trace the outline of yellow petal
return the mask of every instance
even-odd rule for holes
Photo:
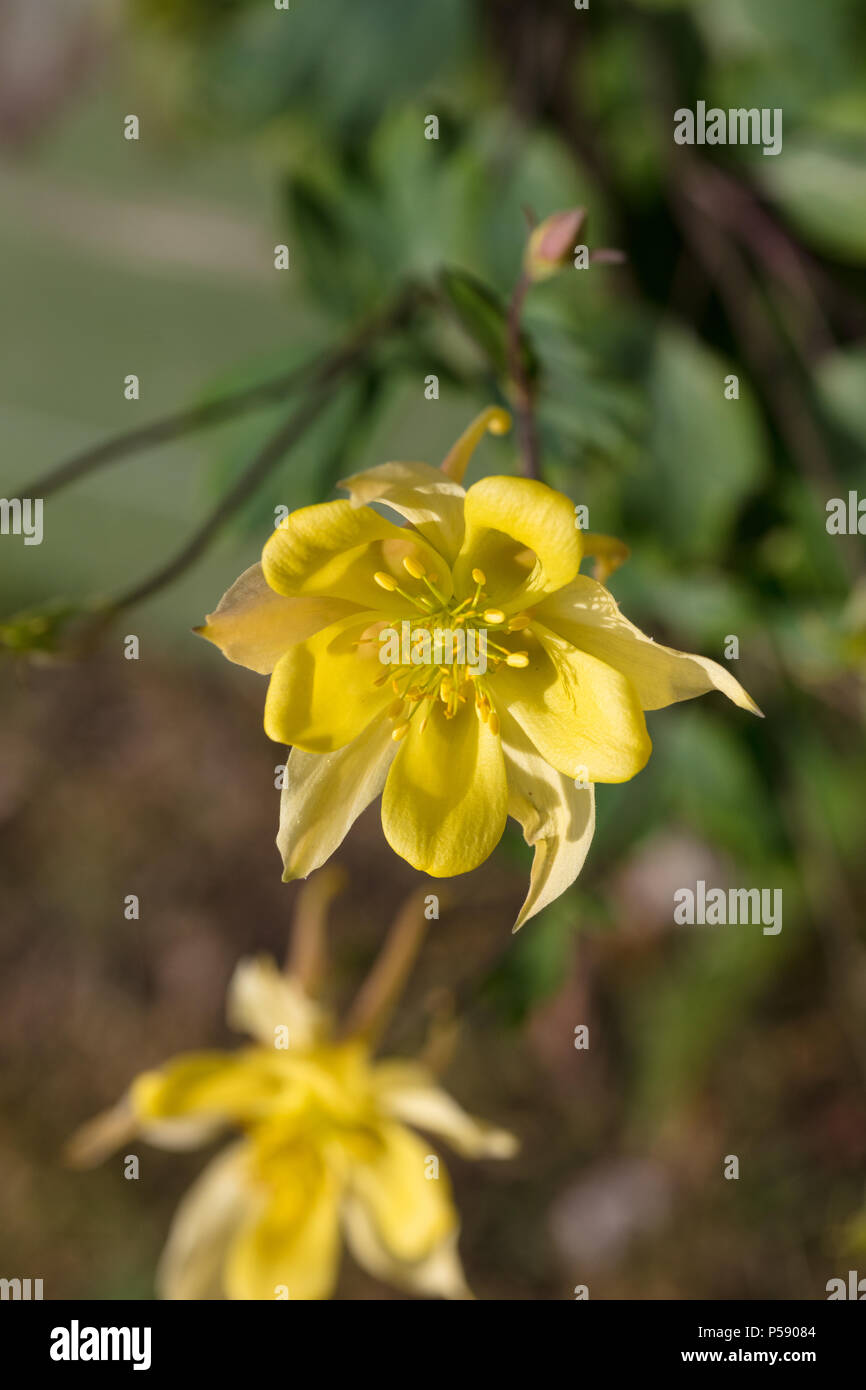
[[[138,1120],[128,1098],[124,1097],[118,1104],[104,1111],[78,1128],[64,1147],[64,1160],[72,1166],[84,1168],[96,1165],[122,1144],[133,1138],[138,1131]]]
[[[507,792],[504,763],[499,738],[475,716],[474,707],[463,705],[452,719],[446,719],[441,701],[434,701],[426,728],[421,732],[422,712],[415,715],[388,774],[382,801],[382,820],[385,836],[394,851],[416,868],[437,878],[470,871],[486,859],[501,838],[507,816]]]
[[[420,1067],[408,1067],[402,1062],[383,1062],[374,1067],[373,1080],[382,1108],[390,1115],[408,1125],[444,1138],[455,1151],[468,1158],[510,1158],[517,1152],[519,1144],[513,1135],[470,1115]]]
[[[291,1086],[293,1061],[283,1052],[256,1047],[232,1053],[215,1051],[185,1054],[155,1070],[141,1074],[132,1085],[130,1095],[132,1107],[143,1127],[191,1117],[236,1122],[259,1118],[270,1113],[276,1101],[283,1102]]]
[[[761,716],[761,710],[729,671],[710,659],[676,650],[656,643],[624,617],[611,594],[600,584],[585,576],[579,576],[573,583],[539,607],[538,617],[575,646],[593,655],[624,674],[635,688],[643,709],[652,710],[714,690],[719,690],[740,707]]]
[[[326,1031],[325,1015],[318,1005],[308,997],[296,982],[279,969],[272,957],[261,956],[243,960],[238,963],[229,986],[227,1008],[228,1025],[237,1031],[247,1033],[270,1048],[274,1046],[277,1028],[287,1028],[290,1045],[294,1052],[303,1052],[313,1047]]]
[[[457,1250],[457,1232],[453,1231],[426,1256],[415,1262],[406,1262],[395,1258],[384,1243],[369,1212],[362,1202],[350,1196],[343,1206],[343,1222],[347,1243],[357,1263],[382,1282],[399,1289],[404,1289],[421,1297],[440,1297],[453,1300],[468,1300],[473,1297],[467,1285]]]
[[[563,893],[580,874],[594,834],[595,822],[594,787],[577,788],[573,779],[558,772],[542,758],[515,720],[503,710],[501,727],[509,790],[509,813],[521,823],[526,843],[535,847],[529,889],[514,926],[515,931]]]
[[[270,739],[314,752],[329,752],[347,745],[368,726],[372,718],[394,701],[390,685],[374,683],[389,669],[379,659],[381,648],[377,632],[387,623],[379,614],[368,612],[344,619],[292,648],[278,661],[270,680],[265,705],[264,728]]]
[[[466,531],[463,546],[454,567],[454,582],[457,593],[471,590],[471,570],[478,566],[488,578],[488,596],[509,612],[540,599],[571,581],[578,572],[582,551],[581,531],[575,526],[574,506],[565,496],[535,480],[510,477],[484,477],[467,491],[464,511]],[[525,551],[531,564],[527,572]]]
[[[425,463],[415,462],[389,462],[348,478],[338,485],[350,491],[352,503],[357,506],[376,501],[387,505],[411,523],[450,564],[459,551],[463,536],[463,504],[465,493],[462,487],[437,469]]]
[[[340,1182],[313,1151],[301,1148],[295,1158],[286,1158],[283,1163],[284,1175],[253,1217],[247,1220],[232,1242],[225,1265],[225,1284],[228,1297],[235,1300],[269,1300],[287,1296],[290,1301],[322,1300],[330,1297],[335,1282],[340,1246],[338,1221]]]
[[[245,1142],[235,1144],[212,1160],[182,1200],[175,1214],[157,1272],[157,1292],[162,1299],[204,1301],[224,1298],[224,1264],[231,1242],[247,1216],[254,1198],[247,1175]]]
[[[393,724],[382,716],[372,721],[348,746],[326,754],[313,754],[294,748],[289,755],[285,788],[282,792],[277,842],[284,864],[284,881],[305,877],[324,864],[341,843],[356,819],[381,792],[398,746],[391,737]]]
[[[272,534],[263,549],[262,562],[265,580],[277,593],[290,596],[325,595],[345,599],[361,607],[388,613],[403,613],[407,603],[396,594],[388,594],[374,582],[375,571],[387,571],[402,583],[406,575],[401,563],[405,557],[418,561],[428,572],[437,574],[440,588],[450,595],[450,572],[446,563],[419,534],[393,524],[368,507],[355,507],[346,499],[304,508],[290,514]]]
[[[449,452],[441,466],[441,472],[459,484],[462,483],[466,470],[476,447],[487,431],[499,436],[508,432],[511,426],[511,417],[508,412],[498,407],[488,407],[477,416],[466,429]]]
[[[288,598],[275,592],[266,582],[261,563],[247,569],[223,596],[215,611],[207,616],[205,625],[193,630],[220,648],[227,659],[263,674],[270,673],[280,656],[291,646],[350,613],[360,611],[360,605],[344,600],[317,596]]]
[[[514,669],[504,665],[496,671],[491,686],[497,707],[505,706],[546,762],[568,777],[603,782],[623,782],[644,768],[652,748],[636,692],[627,679],[611,667],[570,645],[535,621],[528,630],[539,640],[527,643],[530,659],[528,668]]]
[[[384,1122],[378,1132],[379,1141],[374,1155],[353,1165],[348,1178],[351,1192],[365,1207],[383,1244],[395,1260],[415,1263],[429,1255],[457,1226],[448,1175],[427,1143],[398,1123]],[[426,1176],[437,1171],[439,1176]]]

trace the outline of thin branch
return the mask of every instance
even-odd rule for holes
[[[692,253],[705,267],[712,280],[745,357],[761,381],[766,399],[782,439],[811,487],[822,511],[827,495],[837,495],[842,488],[832,460],[802,392],[788,370],[776,339],[772,317],[766,310],[737,247],[729,242],[711,217],[698,211],[689,198],[670,188],[672,206]],[[855,538],[842,536],[841,553],[852,578],[862,572],[863,562]]]
[[[763,265],[772,280],[785,286],[808,321],[807,342],[801,354],[808,366],[811,358],[832,352],[837,346],[832,329],[813,286],[809,265],[796,243],[765,210],[752,192],[733,177],[711,165],[695,159],[691,164],[686,193],[705,215],[724,224],[731,235],[746,244]]]
[[[366,357],[373,344],[384,334],[404,324],[416,309],[424,292],[410,286],[397,300],[390,310],[364,327],[343,347],[331,355],[313,376],[304,402],[269,438],[201,526],[174,557],[152,574],[105,606],[95,624],[99,629],[115,616],[159,592],[188,569],[208,547],[226,522],[260,486],[321,413],[331,398],[332,389],[343,376]]]
[[[180,438],[190,433],[217,425],[244,413],[279,400],[316,369],[316,358],[311,361],[271,379],[201,404],[107,439],[64,461],[19,490],[17,495],[45,498],[91,472],[150,447]]]
[[[703,267],[712,283],[745,359],[761,383],[768,411],[784,444],[809,485],[821,510],[829,492],[837,495],[840,489],[835,467],[785,347],[785,341],[738,245],[722,230],[714,209],[707,207],[701,188],[706,186],[697,160],[681,149],[675,157],[671,145],[666,158],[666,192],[671,211],[691,254]],[[676,85],[666,52],[660,48],[653,26],[645,24],[650,90],[660,114],[674,110],[678,104]],[[854,537],[843,537],[840,552],[851,579],[863,572],[863,560]]]

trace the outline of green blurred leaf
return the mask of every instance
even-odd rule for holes
[[[821,361],[816,372],[816,385],[826,407],[836,421],[844,427],[861,445],[866,444],[866,348],[857,347],[835,352]]]
[[[507,369],[507,317],[505,308],[497,295],[475,277],[464,271],[447,268],[442,270],[439,279],[441,289],[463,328],[476,343],[497,372],[504,375]]]
[[[516,1026],[541,1002],[555,992],[567,977],[579,924],[586,915],[587,900],[576,890],[571,890],[552,904],[517,935],[503,961],[489,976],[484,991],[494,1002],[501,1015]]]
[[[801,137],[786,141],[781,156],[764,161],[768,167],[763,172],[763,180],[769,191],[796,225],[816,246],[845,261],[861,264],[866,258],[866,146],[862,142],[842,144],[825,139]]]
[[[733,370],[719,356],[679,329],[667,327],[658,334],[647,380],[651,418],[646,467],[634,496],[655,518],[659,529],[681,555],[703,560],[721,551],[740,507],[763,480],[766,465],[764,436],[759,414],[744,380],[740,378],[740,399],[730,401],[724,397],[725,377]]]
[[[505,306],[493,290],[468,272],[453,268],[444,268],[439,277],[439,285],[462,327],[482,351],[500,378],[508,377],[507,324],[507,312]],[[523,331],[520,342],[523,369],[531,381],[538,374],[538,360],[528,335]]]

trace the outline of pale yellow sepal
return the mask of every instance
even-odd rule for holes
[[[214,612],[207,616],[205,624],[193,630],[219,647],[228,660],[263,674],[269,674],[288,648],[353,612],[361,611],[359,605],[344,599],[322,596],[288,598],[275,592],[266,582],[261,564],[255,564],[245,571],[223,597]]]
[[[655,642],[627,619],[608,590],[587,576],[579,576],[574,582],[539,606],[537,616],[574,644],[623,674],[635,689],[643,710],[655,710],[717,689],[741,708],[763,717],[759,707],[730,671],[711,659],[670,648]]]
[[[529,889],[513,927],[515,931],[565,892],[579,876],[591,844],[595,827],[595,795],[593,785],[578,787],[573,779],[558,772],[543,760],[516,721],[505,714],[502,725],[503,745],[509,780],[509,814],[520,822],[526,843],[535,847]]]

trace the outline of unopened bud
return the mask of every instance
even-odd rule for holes
[[[585,208],[575,208],[554,213],[534,228],[529,237],[524,256],[524,269],[533,282],[546,279],[572,263],[573,249],[586,217]]]

